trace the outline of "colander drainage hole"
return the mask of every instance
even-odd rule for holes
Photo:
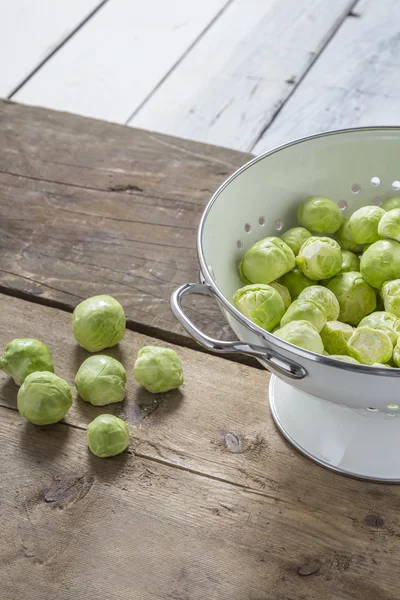
[[[279,231],[283,228],[283,224],[281,220],[276,220],[275,223],[275,227],[277,231]]]
[[[262,216],[260,216],[258,222],[259,220],[259,224],[262,226],[265,225],[265,218]]]
[[[342,211],[346,209],[347,208],[347,204],[346,201],[342,200],[341,200],[337,203],[338,205],[338,206]]]
[[[238,249],[242,249],[243,247],[243,243],[240,239],[239,241],[238,239],[237,244]]]
[[[380,185],[381,181],[379,177],[375,176],[371,178],[371,185],[375,186],[376,187]]]
[[[354,194],[358,194],[360,192],[361,188],[359,184],[355,183],[351,185],[351,192]]]
[[[396,190],[400,190],[400,181],[396,181],[398,180],[394,181],[393,180],[392,187],[392,188]]]
[[[244,228],[247,233],[251,232],[251,225],[248,223],[246,223]]]
[[[377,198],[375,198],[372,203],[372,204],[376,206],[380,206],[381,202],[382,203],[381,199]]]
[[[378,412],[378,409],[373,407],[368,407],[367,410],[371,412]]]

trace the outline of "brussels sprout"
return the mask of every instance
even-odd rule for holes
[[[400,279],[396,279],[391,281],[386,282],[382,287],[381,293],[384,304],[385,311],[391,313],[400,319]]]
[[[330,281],[327,287],[334,293],[339,302],[340,308],[340,312],[338,320],[352,325],[358,325],[362,318],[376,309],[376,296],[375,292],[366,282],[360,273],[356,272],[350,272],[348,273],[340,273]]]
[[[363,364],[371,365],[376,362],[385,363],[391,359],[393,351],[393,345],[388,335],[383,331],[364,326],[357,328],[351,337],[348,342],[348,354]]]
[[[83,400],[97,406],[103,406],[111,403],[123,401],[125,394],[126,372],[121,363],[110,356],[97,355],[90,357],[83,362],[76,375],[75,382],[76,389]]]
[[[233,295],[233,303],[238,310],[257,325],[268,331],[272,331],[279,323],[285,311],[285,306],[282,298],[279,292],[270,285],[258,284],[251,284],[240,289]]]
[[[110,296],[106,295],[99,295],[87,299],[77,305],[73,313],[72,326],[74,336],[78,344],[90,352],[96,352],[115,345],[122,340],[125,334],[126,318],[122,307],[119,302]]]
[[[332,277],[340,271],[342,263],[342,254],[339,244],[333,239],[326,237],[311,237],[303,244],[296,259],[296,265],[307,277],[315,281]]]
[[[382,202],[380,206],[383,210],[388,211],[395,209],[400,208],[400,196],[396,196],[398,197],[392,197],[387,199]]]
[[[273,332],[275,336],[297,346],[311,351],[317,353],[322,354],[324,347],[320,336],[316,328],[308,321],[295,321],[289,322],[287,325]]]
[[[339,229],[336,233],[335,237],[339,244],[343,250],[348,250],[354,252],[361,252],[363,247],[362,244],[357,244],[352,237],[349,228],[349,220],[345,219]]]
[[[381,330],[385,332],[390,338],[393,345],[397,344],[397,340],[400,335],[400,320],[394,315],[388,312],[382,311],[377,311],[365,317],[360,321],[359,326],[366,326],[375,329]]]
[[[25,419],[36,425],[46,425],[56,423],[65,416],[72,404],[72,395],[71,390],[67,382],[63,379],[50,372],[44,371],[39,371],[30,374],[26,377],[18,392],[17,401],[18,410]]]
[[[343,221],[343,215],[335,202],[328,198],[316,196],[311,196],[304,201],[298,208],[297,215],[300,225],[317,234],[331,234],[337,232]]]
[[[53,372],[54,369],[52,357],[49,350],[46,345],[36,339],[26,338],[12,340],[6,346],[4,352],[0,359],[0,369],[12,377],[17,385],[21,385],[29,374],[38,371],[44,371]]]
[[[397,341],[396,345],[394,347],[393,352],[393,356],[392,356],[394,363],[397,367],[400,367],[400,337]]]
[[[303,227],[295,227],[288,230],[281,235],[281,239],[291,248],[296,257],[302,245],[311,235],[309,231]]]
[[[388,364],[384,364],[376,362],[371,365],[372,367],[385,368],[389,369],[394,368]]]
[[[325,287],[318,285],[307,287],[307,288],[300,293],[299,300],[311,300],[320,304],[325,309],[326,316],[329,321],[335,320],[339,317],[340,307],[337,298],[330,290]]]
[[[303,290],[309,286],[314,286],[315,282],[307,277],[296,267],[279,279],[279,283],[284,286],[288,289],[292,300],[295,300]]]
[[[303,300],[299,298],[294,301],[286,312],[281,321],[281,328],[293,321],[307,321],[313,324],[319,333],[327,321],[326,313],[324,309],[319,303],[312,300]]]
[[[385,213],[383,209],[377,206],[363,206],[352,214],[349,220],[349,231],[355,242],[360,244],[377,242],[380,238],[378,231],[379,222]]]
[[[335,358],[333,359],[339,360],[350,363],[355,364],[360,364],[360,362],[354,358],[346,355],[330,355],[330,358]]]
[[[332,320],[327,322],[321,331],[320,334],[324,347],[328,354],[337,355],[342,355],[347,354],[347,343],[354,331],[353,327],[345,323],[336,320]]]
[[[384,214],[380,221],[378,225],[378,233],[381,238],[388,238],[393,239],[400,242],[400,207],[389,211]]]
[[[340,272],[360,271],[360,261],[359,257],[352,252],[347,250],[342,250],[342,264]]]
[[[280,295],[282,299],[284,304],[285,310],[290,306],[292,300],[288,288],[281,284],[277,282],[271,282],[269,285],[275,289]]]
[[[295,258],[293,252],[286,243],[277,237],[267,237],[257,242],[247,250],[241,262],[239,269],[241,277],[252,283],[258,284],[259,283],[268,284],[277,279],[292,269],[295,265]]]
[[[162,393],[178,387],[182,385],[184,381],[184,377],[182,365],[179,357],[173,349],[151,346],[147,346],[139,350],[137,359],[134,365],[134,376],[141,385],[150,392],[155,393]]]
[[[368,284],[380,290],[384,282],[400,278],[400,243],[393,240],[380,240],[371,245],[363,254],[361,258],[360,271],[363,277]]]
[[[113,415],[103,414],[97,417],[88,425],[87,432],[87,440],[89,448],[93,454],[101,458],[111,457],[122,453],[129,445],[129,431],[126,423],[121,419]]]

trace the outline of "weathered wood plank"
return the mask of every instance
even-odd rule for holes
[[[296,0],[235,0],[138,111],[128,123],[131,125],[247,151],[252,148],[263,130],[323,48],[332,35],[340,26],[354,4],[354,0],[309,0],[303,3]]]
[[[198,0],[190,2],[183,0],[133,2],[129,0],[114,0],[109,2],[18,91],[14,98],[19,101],[77,113],[123,123],[127,121],[135,109],[142,103],[202,32],[224,7],[229,0]]]
[[[360,0],[354,8],[353,17],[347,19],[293,95],[254,149],[258,154],[280,144],[306,135],[348,127],[386,125],[398,125],[400,120],[399,64],[400,48],[399,26],[400,18],[400,0],[383,0],[379,3],[372,0]]]
[[[1,60],[0,75],[0,96],[8,96],[40,65],[42,61],[52,53],[102,2],[98,0],[59,0],[55,3],[51,0],[11,0],[0,0],[0,52]]]

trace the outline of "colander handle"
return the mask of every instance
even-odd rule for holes
[[[200,294],[215,297],[214,292],[211,287],[206,284],[192,283],[181,285],[171,296],[171,307],[174,315],[190,336],[194,338],[202,346],[211,351],[219,353],[233,353],[237,352],[243,354],[260,358],[270,367],[271,371],[275,373],[291,379],[301,379],[305,377],[307,373],[305,369],[297,364],[288,362],[286,358],[262,346],[257,346],[240,341],[222,341],[214,339],[206,335],[197,328],[187,316],[182,307],[182,300],[185,295],[194,294]]]

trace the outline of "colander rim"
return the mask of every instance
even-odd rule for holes
[[[240,323],[265,340],[271,345],[309,360],[330,367],[335,367],[347,371],[387,377],[400,377],[400,368],[390,368],[390,369],[359,364],[354,364],[339,360],[304,349],[278,338],[255,324],[236,309],[234,305],[224,296],[214,281],[204,258],[202,238],[206,220],[212,207],[225,188],[240,175],[255,164],[271,155],[293,146],[319,138],[358,132],[380,132],[397,131],[400,135],[400,126],[370,126],[353,128],[339,129],[328,132],[322,132],[308,136],[302,137],[275,147],[251,159],[235,171],[218,187],[205,207],[199,225],[197,235],[197,251],[202,274],[206,283],[211,287],[215,295],[221,303]]]

